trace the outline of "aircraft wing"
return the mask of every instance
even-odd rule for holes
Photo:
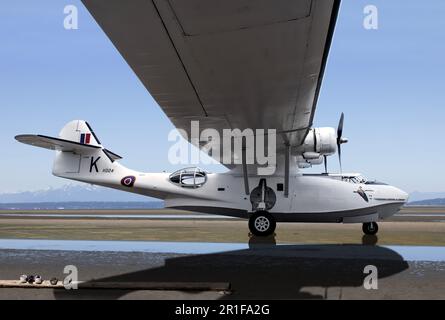
[[[312,123],[340,3],[339,0],[140,0],[81,0],[88,10],[175,126],[186,131],[190,141],[190,121],[199,120],[200,129],[213,128],[222,133],[222,129],[276,129],[279,134],[277,139],[278,153],[284,145],[297,146],[301,145]]]

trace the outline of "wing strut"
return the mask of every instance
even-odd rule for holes
[[[285,155],[285,174],[284,193],[284,197],[287,198],[288,198],[289,194],[289,176],[290,172],[289,168],[290,164],[290,145],[288,144],[286,144]]]
[[[246,149],[244,146],[242,153],[242,158],[243,174],[244,180],[245,194],[249,196],[250,192],[248,177],[247,165],[246,158]]]

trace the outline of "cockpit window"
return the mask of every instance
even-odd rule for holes
[[[369,185],[389,185],[387,184],[382,182],[376,181],[368,181],[364,184]]]
[[[366,178],[360,175],[354,175],[352,176],[342,176],[342,181],[348,182],[356,184],[365,184],[368,182]]]
[[[169,176],[169,180],[173,183],[185,188],[198,188],[205,184],[207,177],[207,173],[199,168],[194,167],[192,168],[187,168],[179,170],[173,173]]]
[[[355,184],[381,185],[385,185],[387,184],[383,183],[375,181],[368,181],[368,179],[362,175],[361,174],[353,173],[347,174],[343,173],[337,174],[333,173],[329,173],[331,174],[303,174],[303,176],[319,176],[337,180],[340,180],[344,182]]]

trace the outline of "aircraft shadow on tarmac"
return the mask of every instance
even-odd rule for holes
[[[273,237],[266,240],[252,237],[249,243],[249,249],[207,254],[194,255],[167,259],[164,266],[96,280],[94,281],[132,282],[230,282],[233,292],[229,295],[221,295],[221,299],[322,299],[326,298],[325,294],[311,294],[301,290],[306,287],[320,287],[326,290],[330,287],[362,287],[365,277],[364,270],[367,265],[377,266],[379,279],[391,276],[408,269],[408,265],[399,254],[392,250],[377,245],[377,237],[364,236],[361,244],[319,245],[276,245]],[[54,290],[55,299],[95,298],[94,290],[81,289],[75,290]],[[131,292],[130,290],[100,290],[100,299],[117,299]]]

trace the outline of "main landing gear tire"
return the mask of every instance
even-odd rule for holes
[[[369,235],[376,235],[378,232],[378,224],[375,222],[370,222],[368,223],[363,223],[363,225],[362,229],[364,233],[364,234]]]
[[[265,237],[273,234],[276,228],[276,222],[272,215],[265,211],[260,211],[255,213],[250,217],[249,222],[249,228],[252,234],[256,236]]]

